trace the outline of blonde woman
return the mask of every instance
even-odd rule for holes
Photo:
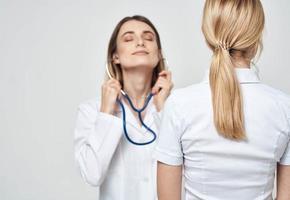
[[[261,83],[255,71],[250,68],[251,61],[256,55],[262,44],[262,34],[264,27],[264,13],[260,0],[206,0],[203,15],[202,29],[207,43],[213,53],[211,65],[209,72],[202,83],[178,90],[167,100],[161,125],[160,136],[155,155],[158,161],[158,194],[159,200],[176,200],[181,199],[181,191],[182,169],[184,178],[185,200],[201,199],[208,200],[271,200],[274,183],[275,169],[278,173],[277,184],[277,200],[290,200],[290,194],[290,97],[279,91]]]
[[[75,156],[79,169],[84,180],[89,184],[100,188],[100,200],[154,200],[157,198],[156,183],[156,170],[157,162],[152,157],[152,152],[156,143],[153,139],[158,135],[159,113],[172,88],[171,74],[165,68],[159,34],[154,26],[146,17],[138,16],[126,17],[118,23],[113,32],[109,43],[107,61],[109,76],[102,86],[102,96],[98,99],[93,99],[80,104],[75,132]],[[140,114],[133,109],[144,110]]]

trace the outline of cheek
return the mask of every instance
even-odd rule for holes
[[[160,59],[158,55],[156,55],[153,60],[153,67],[156,67]]]
[[[130,50],[129,45],[119,45],[117,49],[117,52],[120,58],[128,55],[130,51],[128,50]]]
[[[156,67],[160,59],[158,53],[158,51],[156,52],[150,56],[150,62],[149,60],[150,63],[150,67],[151,65],[154,69]]]
[[[160,51],[158,47],[157,43],[153,44],[152,45],[150,48],[153,53],[154,51],[154,55],[158,55],[156,56],[159,57],[159,53]]]
[[[160,57],[159,50],[157,47],[156,50],[155,48],[153,52],[154,52],[152,55],[152,59],[156,62],[158,62],[161,58]]]

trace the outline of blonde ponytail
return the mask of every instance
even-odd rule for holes
[[[244,139],[245,137],[244,122],[242,104],[242,97],[238,81],[236,76],[231,58],[228,50],[221,48],[217,48],[214,53],[212,60],[209,77],[212,94],[213,109],[215,126],[216,126],[218,132],[222,134],[225,137],[231,139]]]
[[[207,44],[212,49],[213,54],[209,77],[212,96],[213,113],[215,126],[219,134],[226,138],[236,140],[241,140],[246,138],[243,109],[243,100],[239,82],[236,76],[234,59],[237,52],[245,59],[251,60],[256,54],[261,44],[262,33],[264,26],[264,15],[262,6],[259,0],[206,0],[203,16],[202,28]]]

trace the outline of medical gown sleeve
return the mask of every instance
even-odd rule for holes
[[[80,105],[78,109],[77,119],[76,123],[75,132],[74,142],[75,152],[75,159],[81,174],[84,180],[89,184],[95,186],[100,186],[105,178],[112,158],[117,147],[120,141],[122,134],[122,121],[118,118],[112,115],[99,112],[96,103],[87,102]]]

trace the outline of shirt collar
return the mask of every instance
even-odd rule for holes
[[[258,75],[258,72],[251,68],[235,68],[235,73],[236,71],[237,78],[241,84],[254,83],[260,83],[260,79]],[[208,69],[203,79],[203,82],[208,83],[209,83],[209,71]]]

